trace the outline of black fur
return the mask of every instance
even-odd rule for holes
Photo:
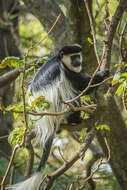
[[[41,88],[43,88],[47,86],[51,86],[53,85],[55,89],[55,81],[57,81],[59,79],[61,70],[64,70],[66,78],[68,79],[77,93],[75,93],[75,97],[76,96],[87,87],[89,82],[91,78],[89,75],[85,75],[81,73],[77,73],[72,71],[65,66],[60,60],[59,55],[57,55],[52,58],[42,66],[35,76],[31,85],[31,92],[34,92],[41,91]],[[101,82],[104,78],[109,76],[109,71],[107,70],[103,71],[98,71],[95,76],[93,80],[92,84],[96,84]],[[69,114],[71,115],[67,118],[69,124],[74,123],[81,123],[80,112],[75,112],[73,113]],[[74,53],[78,52],[78,54],[81,50],[80,46],[76,46],[67,46],[63,47],[60,51],[64,51],[65,54],[69,54],[69,52]],[[94,88],[89,88],[86,93],[87,94],[89,94],[93,92],[93,91],[96,87]],[[75,102],[72,103],[75,105]],[[79,100],[78,100],[79,102],[81,101]],[[62,63],[62,67],[61,65]]]
[[[58,53],[58,54],[45,63],[36,74],[31,84],[30,90],[34,95],[29,97],[30,104],[34,99],[40,95],[46,95],[48,99],[47,100],[51,101],[51,109],[49,112],[53,109],[55,111],[61,111],[66,108],[65,104],[62,104],[60,100],[62,94],[65,101],[76,96],[83,90],[87,87],[89,82],[91,78],[90,76],[79,73],[81,69],[81,61],[80,57],[81,47],[78,45],[73,45],[71,46],[64,46]],[[21,183],[11,186],[11,189],[15,190],[22,190],[26,189],[31,190],[38,190],[38,185],[41,181],[41,173],[44,168],[49,155],[52,144],[54,134],[58,128],[59,122],[65,118],[57,117],[51,118],[54,116],[45,116],[39,119],[37,117],[37,121],[35,124],[35,129],[36,133],[39,137],[39,141],[42,141],[43,148],[43,152],[41,160],[39,165],[34,175],[28,179]],[[79,124],[81,121],[80,112],[71,112],[65,116],[69,124]],[[93,80],[92,84],[96,84],[102,81],[109,75],[109,70],[104,70],[106,71],[101,71],[97,72]],[[74,101],[73,104],[75,106],[80,106],[80,99]],[[87,94],[91,93],[95,88],[91,88],[85,93]],[[69,58],[63,55],[71,56]],[[39,121],[41,123],[36,123]],[[38,127],[40,127],[39,129],[38,131]]]
[[[55,82],[60,75],[60,62],[57,56],[55,56],[53,57],[43,65],[40,69],[36,74],[32,82],[31,87],[31,91],[32,91],[36,92],[41,90],[41,88],[42,88],[49,85],[54,85]]]
[[[63,52],[64,55],[72,54],[76,53],[80,53],[82,50],[81,46],[77,44],[73,45],[67,46],[65,46],[59,50],[59,53]]]
[[[42,156],[41,160],[38,167],[36,171],[39,172],[43,169],[41,168],[44,168],[47,160],[49,156],[51,147],[52,146],[53,136],[50,136],[46,142],[45,145]]]
[[[45,63],[36,74],[31,84],[31,93],[32,91],[35,96],[37,92],[41,92],[42,94],[46,92],[48,97],[49,89],[55,89],[55,94],[58,88],[63,88],[61,85],[61,80],[60,76],[65,77],[65,85],[67,82],[67,85],[70,84],[70,89],[66,88],[66,92],[67,90],[70,91],[65,93],[65,100],[69,97],[68,94],[72,92],[71,96],[75,97],[76,96],[83,90],[87,87],[89,82],[91,78],[90,76],[82,74],[78,72],[75,72],[71,70],[63,63],[63,58],[61,61],[61,59],[64,54],[72,56],[73,53],[78,53],[78,60],[77,62],[77,58],[74,54],[74,57],[70,59],[73,63],[72,64],[73,67],[77,68],[77,64],[80,59],[79,58],[79,53],[81,52],[81,48],[78,44],[73,46],[66,46],[61,49],[58,54]],[[44,167],[49,156],[53,138],[54,134],[56,131],[56,121],[52,124],[51,125],[51,119],[46,129],[53,129],[53,130],[50,135],[49,132],[51,131],[46,130],[46,134],[45,132],[47,138],[43,146],[44,146],[43,151],[42,157],[39,165],[36,171],[37,173],[41,172]],[[66,118],[69,124],[79,124],[82,120],[80,116],[80,112],[79,111],[77,112],[69,112],[71,113],[66,116]],[[92,84],[96,84],[104,80],[104,78],[108,76],[109,74],[108,70],[104,70],[106,71],[101,71],[97,72],[93,80]],[[55,103],[55,109],[61,106],[60,104],[61,104],[60,100],[59,100],[57,105],[57,101],[52,103],[53,106]],[[73,103],[74,106],[80,106],[80,99],[79,99],[74,102]],[[91,93],[95,88],[91,88],[85,93],[87,94]],[[53,91],[51,91],[51,98],[53,94]],[[64,94],[64,89],[62,89],[61,93],[63,92]],[[58,94],[55,96],[59,98]],[[81,60],[79,64],[83,64],[81,62]],[[41,127],[45,127],[47,126],[43,126]],[[57,117],[56,120],[58,119]]]

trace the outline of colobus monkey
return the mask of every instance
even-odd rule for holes
[[[65,46],[61,49],[59,51],[57,55],[53,57],[47,62],[42,66],[36,74],[30,86],[30,91],[33,95],[29,97],[29,103],[31,104],[37,97],[41,96],[45,96],[46,100],[52,103],[48,111],[51,112],[60,112],[66,109],[66,105],[63,103],[61,103],[61,99],[65,101],[73,98],[79,94],[80,92],[86,88],[91,78],[90,76],[84,75],[80,73],[82,69],[82,64],[81,45],[71,45],[69,46]],[[49,155],[53,139],[54,134],[59,127],[62,119],[66,118],[69,124],[74,123],[81,123],[80,112],[69,112],[71,113],[60,116],[45,116],[37,119],[35,126],[35,131],[37,140],[43,148],[43,152],[41,160],[39,165],[34,175],[25,181],[18,184],[10,187],[10,189],[23,190],[36,190],[41,179],[41,173],[44,168]],[[109,76],[109,70],[104,70],[106,71],[101,71],[97,72],[93,80],[93,84],[99,83],[99,82],[103,81],[105,77]],[[73,102],[74,106],[80,106],[80,101],[79,99]],[[91,93],[95,88],[90,88],[87,92],[87,94]]]

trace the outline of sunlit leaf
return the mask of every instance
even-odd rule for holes
[[[24,128],[21,126],[18,127],[14,129],[14,130],[10,132],[8,139],[8,141],[11,145],[15,146],[13,145],[20,144],[22,141],[22,139],[24,135]]]
[[[47,62],[49,58],[50,57],[46,56],[44,57],[43,57],[37,60],[37,64],[42,63],[42,64],[46,62],[46,60]]]
[[[96,126],[96,129],[99,130],[104,130],[104,129],[108,131],[110,131],[110,127],[109,126],[104,124],[105,125],[100,125]]]
[[[24,61],[22,60],[18,57],[12,57],[14,56],[10,57],[7,57],[3,60],[2,61],[0,65],[0,69],[2,69],[8,66],[9,67],[16,67],[16,68],[21,66],[22,68],[24,64]]]
[[[105,95],[104,93],[104,98],[107,98],[112,96],[112,94],[110,93],[106,93]]]
[[[89,118],[89,116],[86,112],[84,116],[83,115],[83,120],[84,120]]]
[[[119,80],[117,78],[116,80],[112,80],[112,86],[117,85],[115,84],[119,83]]]
[[[15,121],[19,115],[19,113],[15,113],[15,111],[13,114]]]
[[[50,107],[50,103],[46,100],[44,96],[40,96],[36,98],[32,103],[32,107],[36,107],[35,106],[39,108],[41,110],[48,109]]]
[[[89,36],[87,39],[90,44],[93,44],[93,42],[91,38]]]
[[[124,89],[124,85],[125,84],[121,83],[118,88],[116,92],[117,95],[119,96],[123,93]]]

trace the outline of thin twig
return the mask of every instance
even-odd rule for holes
[[[13,165],[11,170],[10,181],[10,185],[12,185],[14,181],[15,169],[15,165]]]
[[[97,49],[97,46],[95,34],[95,30],[94,26],[91,12],[89,8],[88,0],[84,0],[87,11],[89,18],[91,30],[92,32],[93,40],[94,44],[93,42],[94,46],[95,54],[97,59],[98,65],[100,65],[100,61]]]
[[[124,36],[127,25],[127,19],[123,27],[120,37],[120,44],[119,42],[120,46],[120,49],[121,61],[124,61],[124,56],[122,47],[123,41]]]
[[[52,31],[59,20],[61,16],[61,14],[59,14],[56,19],[49,31],[47,32],[46,36],[34,45],[29,48],[31,49],[36,48],[38,46],[47,38]]]
[[[61,157],[66,164],[68,162],[64,157],[59,146],[58,145],[58,149]]]
[[[22,90],[23,102],[23,106],[24,122],[25,127],[24,131],[24,135],[22,141],[22,143],[21,144],[17,144],[14,148],[12,153],[10,161],[8,165],[8,167],[3,178],[1,185],[1,190],[5,190],[5,183],[11,167],[13,163],[14,159],[17,149],[23,146],[25,142],[26,135],[27,129],[27,122],[26,113],[25,100],[24,85],[24,79],[26,66],[26,62],[27,54],[25,56],[25,62],[23,71],[22,84]],[[35,45],[35,46],[29,48],[27,52],[29,53],[29,52],[32,48],[36,47],[37,44],[39,45],[40,43],[46,39],[53,29],[58,21],[60,17],[60,16],[59,14],[56,20],[51,27],[51,28],[46,36],[41,40],[36,44]]]
[[[10,161],[8,165],[8,167],[6,171],[2,181],[1,184],[1,190],[5,190],[5,186],[4,188],[6,180],[9,173],[9,172],[14,160],[15,154],[18,148],[21,147],[20,144],[17,144],[14,148],[11,156]]]
[[[121,19],[123,14],[127,7],[126,2],[126,0],[120,0],[118,7],[116,9],[114,16],[113,16],[107,31],[106,33],[105,44],[104,49],[105,47],[105,56],[102,64],[102,68],[100,69],[104,69],[105,67],[109,68],[110,63],[111,59],[111,53],[113,40],[118,24]]]
[[[80,107],[76,107],[69,103],[65,101],[65,103],[63,100],[63,103],[67,104],[68,106],[64,111],[58,112],[31,112],[27,111],[29,112],[26,111],[26,115],[41,116],[41,117],[49,115],[52,116],[59,116],[69,112],[72,110],[73,111],[84,111],[88,113],[93,113],[93,110],[90,109],[93,108],[95,109],[96,108],[96,104],[88,105],[89,106],[84,106],[84,105]],[[1,111],[5,112],[6,113],[10,113],[8,112],[15,113],[23,114],[23,111],[18,111],[14,109],[8,110],[4,107],[1,107],[1,103],[0,106]]]
[[[101,82],[96,84],[91,85],[92,82],[94,77],[99,69],[100,66],[98,66],[92,76],[87,87],[78,95],[72,99],[67,101],[66,102],[66,103],[70,103],[78,99],[85,94],[88,89],[93,87],[98,86],[103,84],[112,78],[113,77],[109,77]]]
[[[68,105],[68,106],[64,111],[58,112],[42,112],[40,113],[36,112],[38,113],[34,112],[27,112],[26,110],[26,115],[41,116],[41,117],[44,116],[48,115],[53,116],[59,116],[69,112],[72,110],[73,111],[84,111],[90,113],[94,112],[93,111],[89,109],[91,108],[95,108],[96,106],[97,105],[92,105],[77,107],[75,107],[71,104],[70,103],[76,100],[81,97],[81,96],[85,94],[85,93],[89,88],[96,87],[102,84],[103,84],[109,80],[112,79],[112,76],[108,78],[101,82],[97,84],[90,85],[90,82],[87,87],[87,88],[82,91],[79,95],[72,99],[70,100],[64,101],[62,102]],[[23,114],[23,111],[16,111],[15,109],[7,110],[3,105],[1,100],[0,103],[0,108],[3,112],[7,112],[7,113],[9,112]],[[95,73],[96,75],[96,70]],[[91,80],[92,82],[92,79]]]
[[[99,170],[101,163],[102,165],[103,158],[101,158],[99,163],[97,167],[91,174],[91,175],[84,179],[83,185],[77,188],[76,190],[82,190],[85,186],[87,181],[92,178],[92,177],[96,172],[97,170],[98,172],[98,168]]]
[[[0,88],[4,86],[5,86],[5,85],[10,83],[14,80],[23,72],[23,68],[21,67],[17,67],[19,68],[16,68],[6,73],[1,76],[0,77]],[[45,57],[47,55],[45,55],[39,58],[34,59],[33,61],[28,62],[26,68],[28,69],[32,66],[34,65],[35,67],[37,62],[37,67],[38,65],[37,61],[41,58]]]
[[[108,144],[108,142],[105,136],[104,139],[107,149],[108,153],[108,157],[106,161],[104,162],[103,163],[103,164],[107,164],[109,161],[111,157],[111,153],[110,148]]]
[[[60,168],[50,175],[46,177],[48,177],[48,181],[46,185],[43,190],[49,190],[52,186],[57,177],[59,177],[61,175],[71,167],[76,161],[82,157],[88,148],[90,144],[94,138],[94,137],[96,133],[96,129],[94,127],[87,135],[85,141],[86,142],[81,145],[80,150],[78,150],[74,156],[69,160],[68,161],[68,162],[63,164]]]
[[[125,91],[123,91],[122,98],[123,108],[124,106],[125,111],[127,111],[127,107],[125,99],[126,99],[125,95]]]
[[[72,190],[74,185],[74,182],[72,182],[69,187],[68,190]]]
[[[1,136],[0,139],[0,141],[6,138],[8,138],[9,135],[4,135],[6,136]]]
[[[8,175],[14,160],[16,152],[18,148],[23,146],[25,142],[25,140],[27,129],[27,120],[25,110],[25,98],[24,87],[23,89],[24,85],[24,78],[25,74],[26,62],[25,62],[23,71],[22,84],[22,90],[23,104],[23,108],[24,122],[24,134],[23,139],[21,144],[18,144],[15,146],[13,151],[12,154],[10,161],[8,165],[8,167],[2,181],[1,186],[1,190],[4,190],[5,189],[4,186]]]
[[[76,190],[82,190],[85,186],[87,181],[92,178],[95,173],[97,172],[102,164],[107,164],[109,161],[111,157],[111,153],[110,150],[106,137],[104,139],[108,152],[108,157],[106,161],[103,161],[103,158],[101,158],[99,163],[95,170],[92,172],[91,173],[88,177],[84,179],[83,185],[77,188]]]

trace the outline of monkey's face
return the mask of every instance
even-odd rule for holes
[[[62,62],[66,65],[66,67],[72,71],[76,72],[80,72],[82,69],[82,57],[81,53],[75,53],[73,54],[63,55],[62,60],[61,58]]]

